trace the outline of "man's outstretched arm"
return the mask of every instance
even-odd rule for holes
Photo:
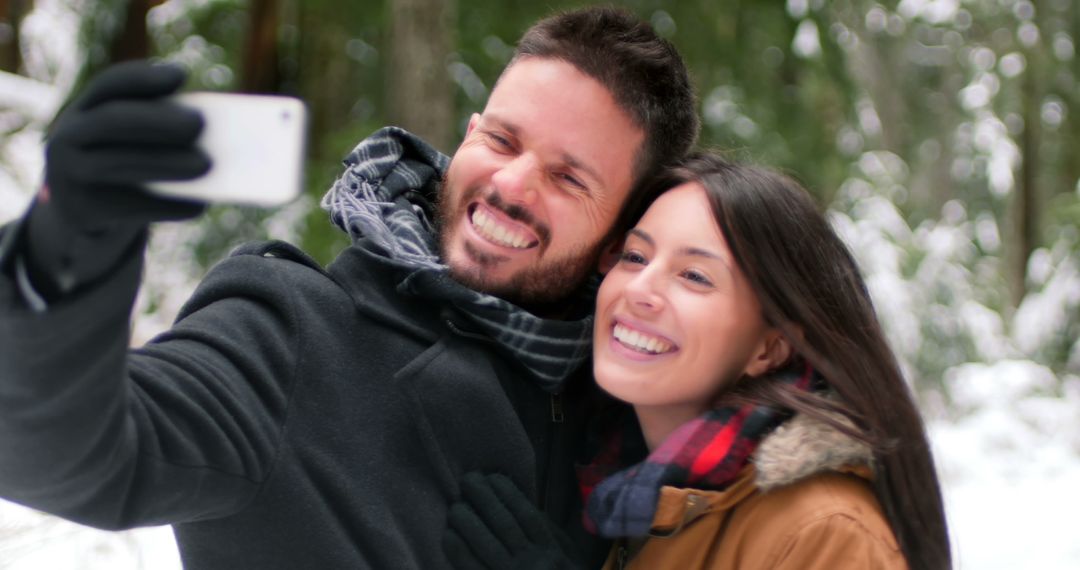
[[[249,273],[256,257],[224,264],[188,305],[184,318],[156,344],[128,356],[129,317],[138,284],[147,223],[196,215],[201,205],[158,198],[142,191],[147,180],[191,178],[205,171],[209,164],[194,145],[202,118],[164,99],[181,86],[184,72],[174,68],[137,63],[122,65],[103,74],[62,115],[48,144],[46,186],[25,218],[0,231],[0,447],[0,496],[86,524],[114,528],[215,517],[234,511],[250,498],[268,469],[284,418],[283,385],[290,381],[297,334],[284,311],[269,308],[276,303],[286,305],[287,286],[270,277],[242,287],[221,285]]]

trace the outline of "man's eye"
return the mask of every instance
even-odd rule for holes
[[[487,133],[488,139],[495,145],[504,149],[508,149],[512,148],[511,142],[505,138],[496,134],[492,133]]]
[[[563,173],[560,173],[556,175],[558,179],[577,189],[584,189],[585,185],[578,179],[572,175]]]

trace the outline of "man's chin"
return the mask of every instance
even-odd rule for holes
[[[594,251],[582,250],[564,260],[553,262],[541,263],[532,256],[529,261],[504,259],[496,260],[475,255],[465,244],[458,242],[443,250],[446,254],[445,261],[449,267],[451,276],[454,280],[471,289],[497,297],[538,314],[552,312],[551,306],[560,304],[575,292],[590,274],[595,265],[599,247]]]
[[[470,243],[465,242],[451,249],[451,253],[446,259],[452,278],[475,290],[500,296],[516,286],[518,275],[526,273],[530,262],[535,262],[531,259],[513,259],[484,251]]]
[[[521,271],[511,276],[497,279],[474,268],[451,268],[450,275],[454,280],[473,290],[490,295],[527,310],[538,316],[550,318],[560,318],[567,308],[565,304],[568,297],[579,289],[585,277],[565,275],[561,277],[548,278],[546,274],[527,270]]]
[[[454,280],[471,289],[503,298],[509,293],[512,287],[513,277],[500,276],[484,265],[465,262],[467,263],[449,263],[450,275]]]

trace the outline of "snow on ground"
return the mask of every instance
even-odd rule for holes
[[[0,501],[0,570],[179,570],[181,566],[171,528],[167,527],[146,528],[122,532],[109,532],[92,529],[39,513],[11,503]]]
[[[985,364],[967,364],[951,369],[946,376],[958,408],[953,417],[932,422],[929,427],[936,459],[941,473],[958,568],[973,569],[1056,568],[1080,568],[1080,541],[1076,540],[1075,516],[1080,510],[1080,394],[1080,378],[1065,378],[1061,394],[1054,388],[1058,383],[1051,371],[1033,362],[1016,360]]]

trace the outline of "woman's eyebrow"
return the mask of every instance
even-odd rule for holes
[[[637,237],[648,243],[650,245],[654,247],[655,243],[651,236],[646,232],[637,228],[633,228],[627,231],[628,237],[632,235]]]
[[[708,250],[694,247],[687,247],[679,250],[677,253],[681,255],[704,257],[726,262],[723,256]]]
[[[726,262],[725,258],[721,255],[712,251],[706,249],[695,247],[684,247],[675,252],[679,255],[684,255],[710,258]],[[638,228],[633,228],[627,232],[629,236],[635,236],[649,244],[651,246],[655,246],[655,241],[650,234]]]

